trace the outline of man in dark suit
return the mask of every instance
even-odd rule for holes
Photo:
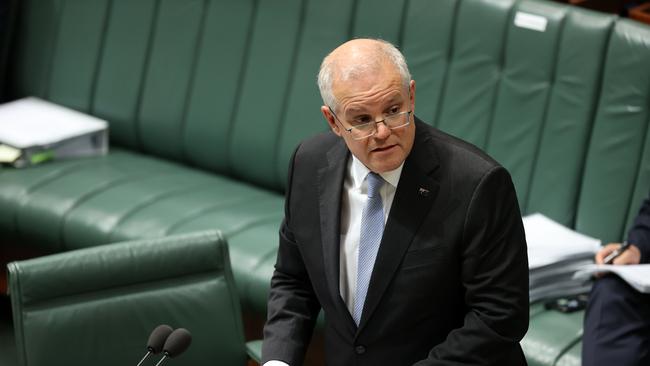
[[[642,294],[615,275],[604,275],[594,283],[585,316],[582,357],[584,366],[610,365],[631,366],[650,365],[650,294]],[[650,197],[645,199],[628,235],[629,248],[613,260],[613,265],[621,265],[650,263]],[[596,255],[595,261],[601,265],[607,256],[620,247],[621,243],[613,243],[605,246]]]
[[[525,360],[519,344],[528,327],[528,269],[525,238],[514,187],[506,170],[476,147],[434,129],[415,118],[415,86],[401,52],[385,41],[358,39],[343,44],[324,59],[318,78],[324,105],[321,110],[332,130],[302,142],[295,152],[290,167],[285,216],[280,232],[279,250],[268,303],[268,319],[264,330],[263,365],[301,365],[320,309],[324,310],[326,363],[330,365],[525,365]]]

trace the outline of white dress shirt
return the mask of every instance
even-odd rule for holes
[[[339,276],[340,294],[351,314],[353,314],[356,286],[358,250],[360,239],[360,229],[362,212],[367,200],[367,185],[366,178],[370,170],[352,154],[352,159],[348,160],[347,172],[345,177],[341,204],[340,231],[340,272]],[[384,220],[386,224],[403,167],[403,163],[394,170],[378,174],[387,182],[379,189],[384,209]],[[274,360],[266,362],[263,366],[290,366],[284,362]]]
[[[358,253],[360,239],[361,221],[362,213],[367,201],[367,183],[366,178],[370,170],[354,156],[349,162],[344,184],[342,199],[340,229],[340,274],[339,278],[340,294],[352,315],[354,307],[356,288]],[[394,170],[378,174],[387,182],[379,189],[384,209],[384,222],[386,223],[392,204],[403,166],[403,164]]]

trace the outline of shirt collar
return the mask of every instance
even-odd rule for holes
[[[350,169],[353,182],[353,186],[356,188],[360,188],[370,170],[358,159],[352,153],[352,160]],[[401,173],[404,165],[403,161],[402,164],[397,168],[393,170],[385,172],[379,174],[382,178],[392,186],[396,189],[400,179]]]

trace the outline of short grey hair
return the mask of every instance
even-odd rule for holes
[[[320,67],[317,81],[321,96],[324,104],[335,110],[338,106],[338,102],[333,94],[332,87],[335,76],[335,71],[338,71],[341,80],[346,80],[379,65],[382,61],[386,60],[392,63],[398,70],[401,77],[404,88],[408,88],[411,78],[405,58],[401,52],[394,45],[387,41],[380,39],[375,39],[379,44],[378,51],[363,64],[354,64],[348,65],[343,69],[337,70],[337,63],[330,57],[331,53],[325,57]]]

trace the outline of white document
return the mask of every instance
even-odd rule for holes
[[[583,234],[579,233],[560,224],[539,213],[537,213],[524,217],[523,221],[528,248],[529,269],[534,269],[555,263],[572,259],[586,258],[593,257],[600,248],[601,241]]]
[[[650,293],[650,264],[628,265],[604,265],[593,264],[583,267],[574,274],[574,278],[583,279],[588,278],[595,273],[604,272],[610,272],[615,274],[622,278],[629,284],[640,292],[645,293]]]
[[[35,146],[48,146],[78,136],[85,135],[107,129],[107,121],[67,108],[33,97],[29,97],[0,105],[0,142],[18,149],[23,149]]]

